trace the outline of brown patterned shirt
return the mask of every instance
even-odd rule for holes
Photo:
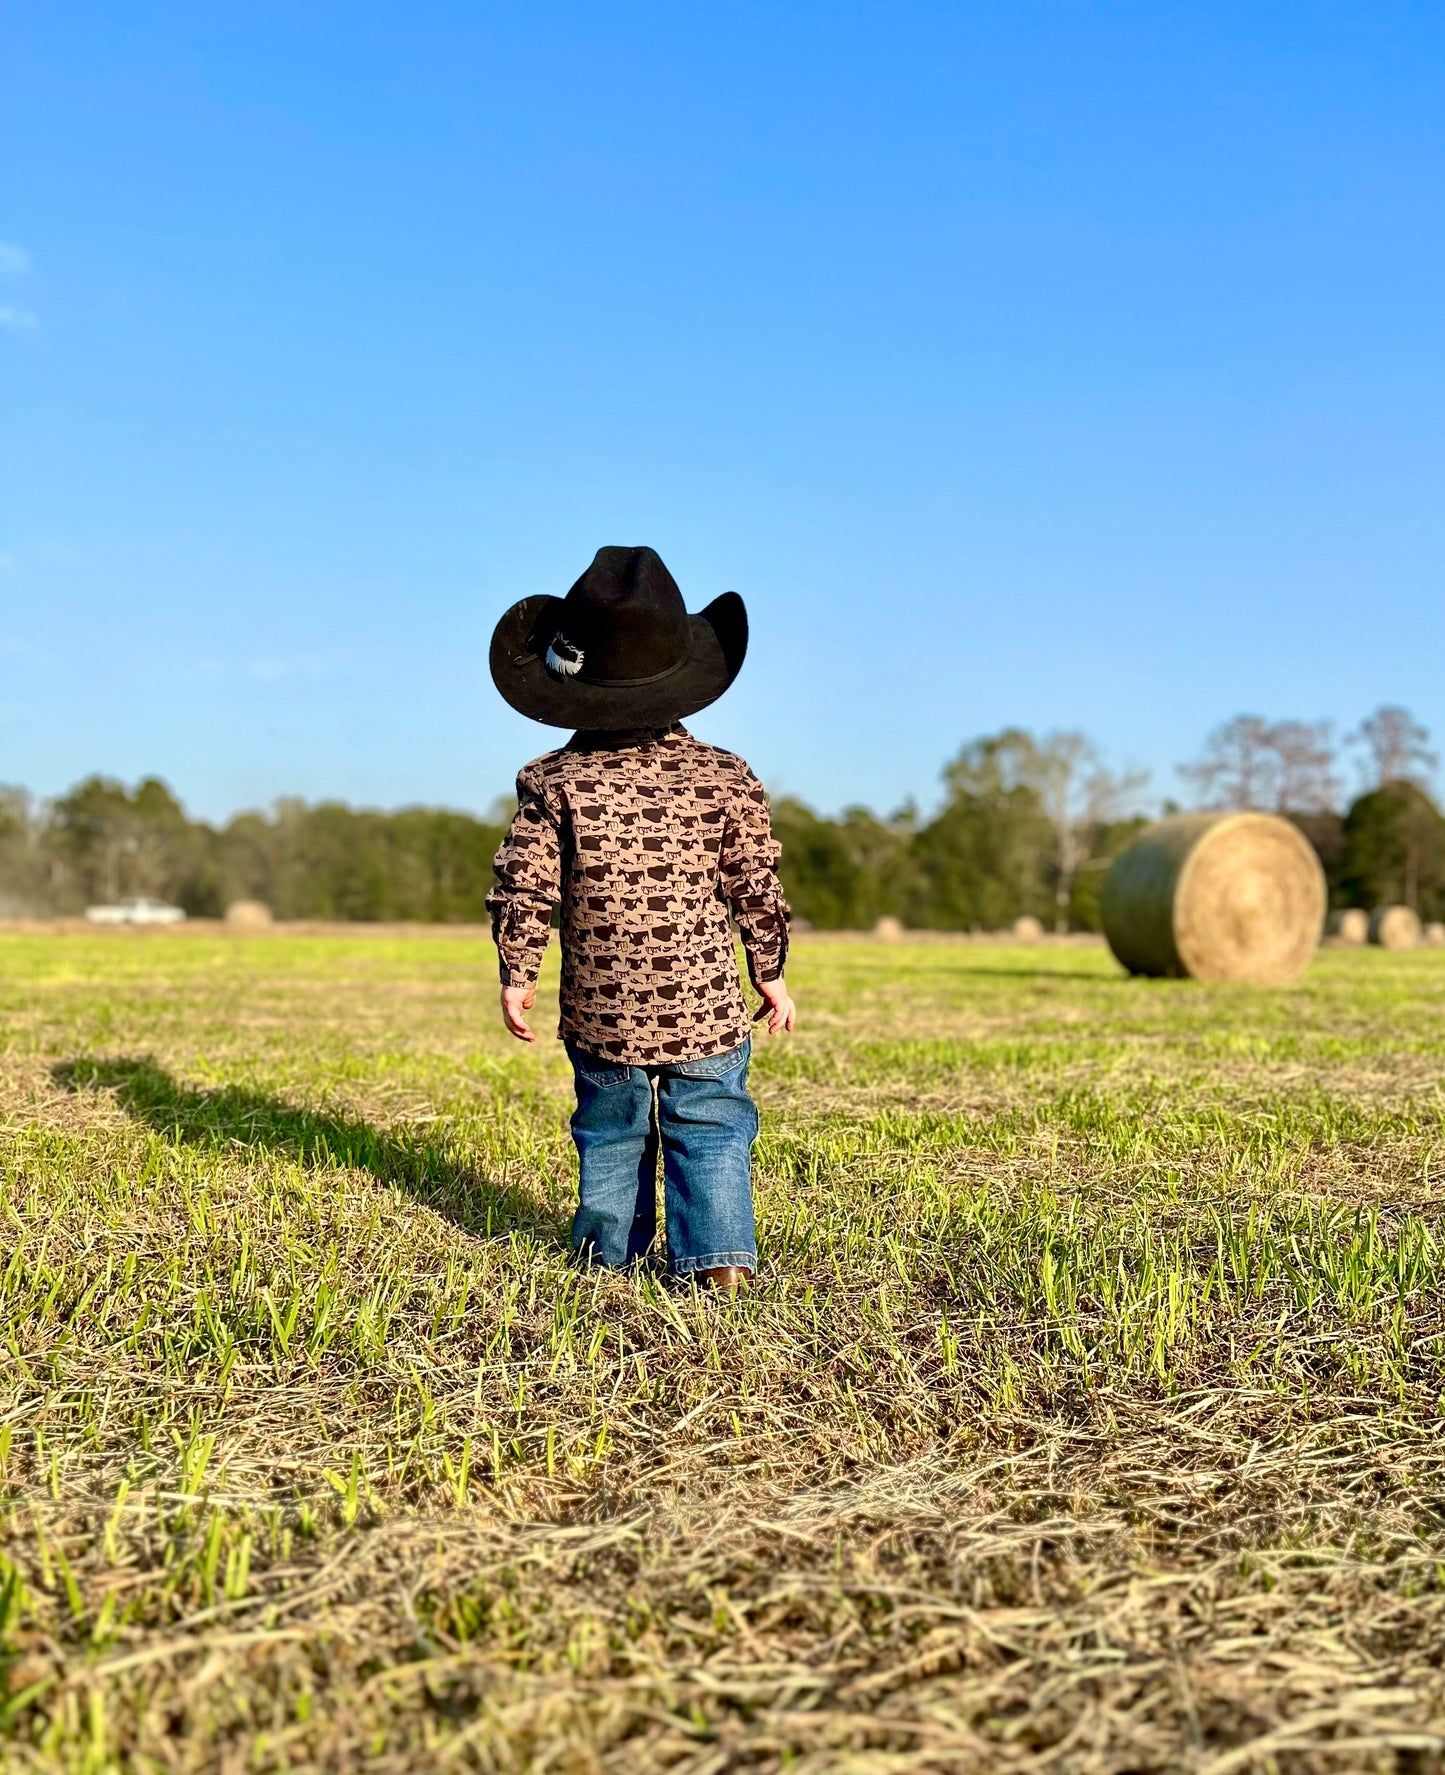
[[[703,1058],[741,1045],[751,1026],[739,984],[728,911],[737,919],[754,983],[779,978],[786,960],[789,913],[775,872],[781,849],[772,836],[765,792],[742,758],[699,742],[679,725],[661,733],[576,734],[567,746],[527,765],[517,778],[518,810],[495,860],[496,885],[488,900],[504,986],[535,983],[557,901],[562,905],[561,1034],[591,1052],[637,1066]]]

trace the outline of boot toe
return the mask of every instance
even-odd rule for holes
[[[751,1279],[751,1273],[748,1269],[738,1266],[724,1266],[702,1270],[697,1275],[701,1283],[719,1292],[734,1293]]]

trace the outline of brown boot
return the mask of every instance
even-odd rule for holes
[[[736,1293],[739,1287],[751,1281],[751,1272],[745,1268],[734,1266],[726,1266],[704,1270],[697,1273],[700,1282],[718,1292],[732,1294]]]

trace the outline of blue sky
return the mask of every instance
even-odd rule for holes
[[[1445,741],[1445,10],[1437,5],[815,4],[177,5],[10,2],[0,33],[0,777],[53,793],[88,771],[164,774],[193,809],[213,817],[287,793],[484,808],[551,736],[501,705],[484,663],[492,622],[515,597],[566,588],[601,542],[652,543],[696,606],[731,587],[749,600],[754,648],[740,683],[694,729],[748,755],[769,785],[827,806],[933,798],[941,765],[967,737],[1007,724],[1085,728],[1118,764],[1150,767],[1160,794],[1214,723],[1239,711],[1354,723],[1380,701],[1405,702]]]

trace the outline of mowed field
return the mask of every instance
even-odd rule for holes
[[[0,1766],[15,1771],[856,1771],[1437,1770],[1445,1725],[1445,953],[1324,952],[1299,986],[1278,992],[1124,980],[1102,949],[802,941],[789,970],[803,1018],[795,1038],[759,1044],[758,1286],[735,1302],[569,1267],[569,1073],[557,1043],[523,1051],[500,1031],[491,946],[468,938],[117,935],[0,937],[3,1242],[0,1246]]]

